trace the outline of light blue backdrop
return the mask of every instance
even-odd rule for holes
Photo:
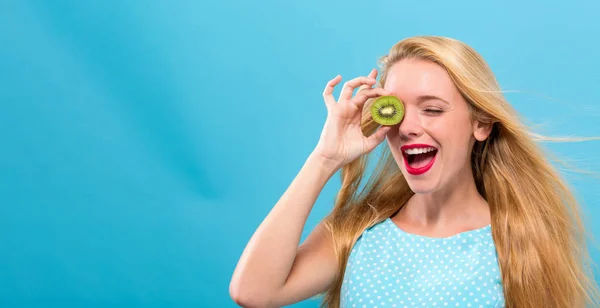
[[[600,79],[598,1],[509,1],[411,2],[391,1],[48,1],[2,0],[0,8],[0,307],[235,307],[228,294],[228,284],[237,261],[249,237],[287,187],[318,140],[326,114],[321,95],[325,83],[339,73],[345,80],[367,73],[395,42],[408,36],[427,34],[450,36],[468,42],[486,58],[504,89],[528,92],[506,94],[519,111],[548,135],[600,136]],[[548,146],[579,167],[600,172],[600,141],[575,144],[552,144]],[[567,174],[585,207],[588,221],[600,220],[598,179]],[[328,183],[311,214],[303,238],[329,210],[340,180],[337,176]],[[600,238],[600,224],[590,224],[593,234]],[[317,307],[317,301],[307,301],[294,307]],[[600,264],[600,252],[594,248],[591,257]]]

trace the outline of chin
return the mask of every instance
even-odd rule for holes
[[[437,186],[427,185],[427,183],[412,184],[411,182],[407,182],[411,190],[416,194],[430,194],[438,190]]]
[[[426,177],[415,177],[407,172],[406,170],[402,170],[405,179],[410,189],[416,194],[430,194],[435,192],[439,190],[443,186],[442,181],[439,177],[439,174],[430,174]]]

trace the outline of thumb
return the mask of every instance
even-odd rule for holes
[[[390,126],[382,126],[375,131],[371,136],[367,137],[366,142],[367,151],[369,152],[373,150],[375,148],[384,140],[387,133],[391,128]]]

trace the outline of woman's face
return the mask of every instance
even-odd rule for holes
[[[475,140],[484,140],[490,132],[478,126],[478,122],[471,119],[467,103],[443,68],[432,62],[420,60],[402,60],[391,67],[388,71],[384,88],[391,92],[403,102],[405,109],[405,114],[402,122],[394,126],[387,134],[387,141],[393,155],[412,190],[416,193],[431,193],[447,186],[459,184],[471,176],[470,155]]]

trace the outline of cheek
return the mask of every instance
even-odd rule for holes
[[[462,119],[454,117],[447,117],[445,118],[429,119],[424,121],[423,127],[428,135],[441,146],[444,152],[449,156],[459,155],[459,152],[465,151],[469,144],[470,138],[473,133],[468,119]]]
[[[392,126],[390,130],[386,133],[386,138],[388,142],[390,145],[395,144],[397,144],[399,141],[399,125],[394,125],[396,126]]]
[[[424,118],[421,122],[422,127],[427,134],[442,146],[450,139],[455,135],[457,123],[450,118],[440,117],[436,118]]]
[[[401,154],[400,149],[399,149],[402,142],[397,127],[393,127],[386,135],[386,140],[387,144],[390,149],[393,156],[397,159],[402,159]]]
[[[400,152],[399,147],[400,143],[399,142],[398,137],[391,136],[390,134],[387,134],[386,139],[387,145],[392,154],[396,157],[397,155],[396,151],[397,152],[399,153]]]

